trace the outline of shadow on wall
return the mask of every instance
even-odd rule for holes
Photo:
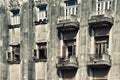
[[[108,76],[108,75],[110,68],[88,68],[87,71],[89,77],[91,77],[92,75],[93,79],[103,79],[107,80]]]
[[[73,80],[75,77],[77,70],[70,69],[72,70],[60,70],[62,71],[58,70],[57,73],[59,77],[62,77],[60,78],[67,80],[65,79],[69,80]],[[61,73],[60,74],[60,72],[61,72]]]

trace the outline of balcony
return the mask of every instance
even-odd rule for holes
[[[35,2],[35,6],[38,7],[42,5],[47,5],[47,0],[36,0]]]
[[[77,17],[75,15],[71,15],[71,16],[68,17],[70,18],[66,17],[59,17],[57,23],[57,29],[61,31],[69,31],[74,30],[74,31],[79,29],[79,22],[77,21]]]
[[[99,11],[95,12],[97,11],[92,11],[90,14],[89,21],[88,22],[90,26],[94,28],[99,27],[111,27],[112,26],[114,21],[112,15],[111,16],[112,12],[109,10],[105,10],[107,11],[103,11],[97,12]]]
[[[37,21],[36,19],[35,23],[34,21],[35,25],[46,24],[48,23],[48,18],[47,17],[45,18],[41,18]]]
[[[9,18],[8,23],[8,25],[9,29],[14,28],[19,28],[21,24],[20,23],[20,15],[16,15],[18,16],[13,16]]]
[[[58,63],[56,65],[57,68],[61,70],[66,70],[73,69],[77,69],[78,68],[78,64],[77,59],[75,56],[71,56],[70,58],[65,58],[59,57],[58,59]]]
[[[88,59],[87,66],[88,66],[92,68],[101,68],[110,67],[111,66],[111,62],[110,55],[108,54],[102,54],[102,56],[100,57],[96,57],[96,55],[94,54],[89,54]]]

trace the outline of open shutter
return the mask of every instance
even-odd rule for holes
[[[33,56],[34,59],[39,59],[39,51],[36,49],[34,49]]]
[[[47,60],[47,48],[43,49],[45,50],[44,55]]]
[[[73,51],[72,49],[73,53],[72,55],[74,55],[72,56],[76,55],[76,45],[73,45]]]
[[[11,52],[6,52],[6,60],[9,61],[13,61],[13,56]]]
[[[66,55],[66,46],[62,46],[62,57],[64,58]]]

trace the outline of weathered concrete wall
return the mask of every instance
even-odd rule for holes
[[[9,44],[19,44],[20,42],[20,28],[12,28],[14,29],[9,29]]]
[[[35,80],[39,79],[50,80],[62,80],[61,76],[58,76],[58,74],[56,66],[57,61],[57,57],[61,55],[61,49],[60,49],[62,42],[59,38],[59,33],[56,27],[57,27],[57,19],[60,15],[64,16],[64,13],[60,12],[60,4],[62,0],[48,0],[48,5],[47,3],[48,9],[48,23],[44,25],[39,25],[37,26],[33,25],[33,7],[32,0],[27,1],[27,0],[21,0],[21,9],[22,9],[21,14],[21,26],[18,30],[16,27],[15,32],[10,30],[8,31],[6,16],[5,14],[4,7],[2,8],[0,7],[0,57],[0,80]],[[90,31],[88,24],[89,14],[89,10],[94,10],[96,9],[95,4],[95,0],[78,0],[79,11],[78,16],[79,14],[78,20],[80,23],[79,30],[76,37],[77,41],[76,40],[77,45],[76,52],[77,52],[76,56],[78,57],[79,67],[77,71],[75,76],[75,80],[92,80],[92,73],[88,75],[87,70],[87,58],[89,53],[93,53],[94,52],[93,45],[94,41],[93,38],[93,34],[92,37],[89,33]],[[110,31],[110,48],[109,53],[111,56],[112,65],[108,74],[108,80],[120,80],[120,56],[120,37],[120,10],[119,12],[120,6],[120,2],[119,0],[115,0],[114,14],[114,23]],[[20,44],[20,55],[21,63],[17,65],[8,65],[6,61],[6,57],[5,53],[8,48],[8,44],[15,43],[17,42],[21,43]],[[48,57],[47,62],[39,62],[35,63],[32,58],[33,52],[34,47],[35,49],[36,43],[37,42],[41,42],[46,40],[47,44],[47,48],[48,48],[47,52]],[[20,37],[18,36],[20,31]],[[9,43],[8,40],[8,35],[9,37]],[[8,0],[7,0],[7,4],[8,2]],[[24,2],[23,4],[22,1]]]
[[[37,43],[41,42],[45,42],[49,39],[48,38],[47,36],[50,34],[48,33],[49,27],[48,29],[49,25],[47,24],[45,25],[41,25],[35,26],[35,40]]]
[[[1,33],[0,38],[0,65],[1,63],[0,68],[0,73],[1,71],[0,75],[1,73],[0,78],[2,80],[7,80],[7,76],[8,70],[7,72],[8,67],[6,63],[6,53],[5,55],[8,45],[8,33],[7,20],[6,11],[5,10],[6,8],[2,5],[0,8],[0,35]]]
[[[14,65],[9,65],[9,75],[8,73],[9,79],[7,80],[22,80],[20,79],[21,75],[21,71],[20,64],[12,64]]]
[[[37,62],[39,63],[35,63],[35,80],[40,80],[38,79],[43,80],[47,80],[46,77],[47,73],[46,72],[47,67],[46,62]]]
[[[115,8],[114,15],[114,23],[111,30],[111,41],[112,39],[111,43],[111,47],[110,51],[111,49],[110,55],[111,53],[111,58],[112,64],[110,70],[109,76],[109,80],[120,80],[120,69],[119,71],[120,67],[120,57],[117,56],[120,56],[120,48],[119,50],[120,46],[120,37],[119,39],[120,35],[120,25],[119,27],[120,23],[120,10],[119,12],[120,4],[119,6],[120,2],[119,0],[116,0],[115,2],[115,6],[114,10]]]

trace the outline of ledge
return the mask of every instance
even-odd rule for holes
[[[70,58],[63,58],[65,59],[59,58],[57,65],[56,63],[56,67],[61,70],[68,69],[66,70],[71,69],[77,69],[78,68],[78,64],[77,59],[75,56],[71,56]]]
[[[87,66],[91,67],[92,68],[100,68],[105,67],[103,68],[107,67],[110,67],[111,65],[110,55],[106,54],[103,54],[101,58],[96,58],[93,54],[89,54],[88,58],[89,56],[89,60],[87,62]]]

